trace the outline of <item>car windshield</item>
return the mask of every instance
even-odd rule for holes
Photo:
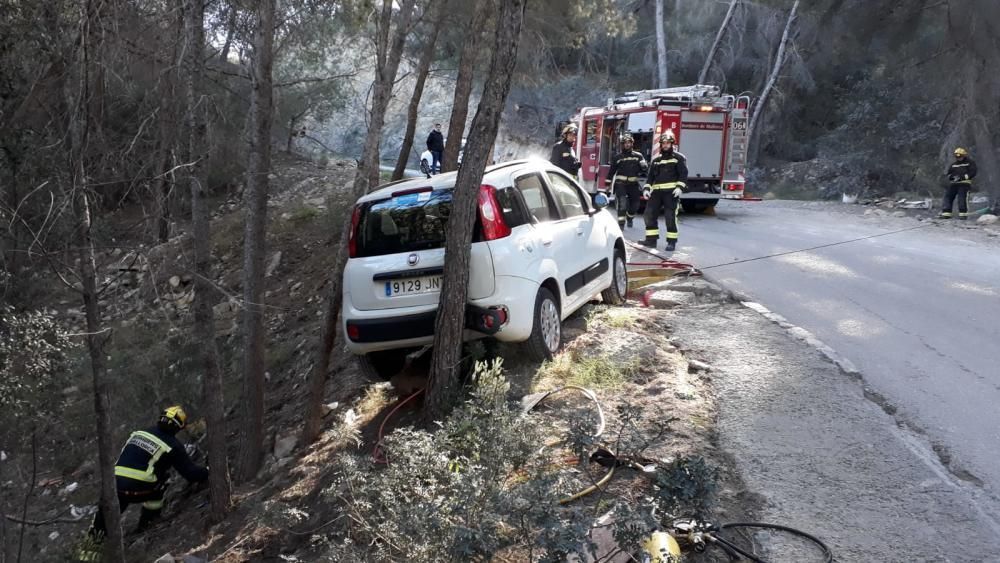
[[[446,223],[451,211],[452,188],[397,195],[385,200],[371,202],[363,206],[356,236],[358,257],[364,257],[415,251],[444,247]]]

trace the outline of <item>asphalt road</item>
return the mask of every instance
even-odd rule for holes
[[[914,443],[942,461],[956,481],[979,490],[985,503],[995,505],[1000,495],[1000,326],[1000,241],[967,224],[938,225],[909,218],[862,216],[856,206],[796,202],[721,203],[715,216],[681,216],[680,245],[673,258],[694,263],[714,282],[743,293],[809,331],[856,365],[876,401],[915,437]],[[829,247],[729,265],[724,264],[874,235],[886,235]],[[642,221],[625,233],[634,240],[641,238]]]

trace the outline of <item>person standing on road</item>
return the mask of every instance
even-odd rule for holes
[[[612,186],[616,201],[617,214],[619,227],[633,227],[633,219],[639,209],[641,192],[639,181],[639,177],[646,174],[648,166],[646,161],[640,152],[633,150],[633,137],[627,133],[622,136],[622,152],[614,158],[605,181],[606,185]]]
[[[581,166],[576,154],[575,147],[577,136],[577,127],[573,123],[565,126],[562,132],[562,139],[552,147],[550,158],[550,162],[568,173],[575,178]]]
[[[953,202],[958,199],[959,220],[964,220],[968,219],[968,200],[973,178],[977,175],[977,168],[975,162],[969,157],[966,149],[959,147],[954,150],[955,161],[949,167],[947,173],[949,183],[942,202],[942,208],[939,218],[948,219],[952,217]]]
[[[659,136],[660,154],[651,163],[646,183],[643,192],[648,198],[644,219],[647,234],[641,244],[648,247],[655,247],[659,237],[658,218],[661,212],[665,215],[666,223],[666,251],[674,251],[679,237],[677,216],[681,195],[686,184],[688,172],[684,155],[674,150],[675,138],[673,133],[669,130]]]
[[[441,129],[441,123],[436,123],[433,129],[428,136],[426,143],[427,148],[431,153],[433,160],[431,164],[431,173],[436,174],[440,172],[440,166],[445,146],[445,141]]]

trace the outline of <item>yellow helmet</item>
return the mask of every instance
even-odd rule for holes
[[[579,128],[574,124],[570,123],[563,128],[562,133],[564,137],[568,134],[573,133],[571,134],[576,134]]]
[[[676,140],[674,134],[671,130],[667,130],[667,131],[661,134],[659,138],[659,141],[661,144],[668,141],[672,143],[676,143]]]
[[[174,405],[167,408],[161,413],[160,422],[175,426],[179,430],[186,428],[187,414],[180,405]]]
[[[968,155],[968,154],[967,150],[961,147],[959,147],[954,150],[954,155],[957,157],[963,157]]]

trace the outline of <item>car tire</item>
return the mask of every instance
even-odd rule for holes
[[[561,346],[561,322],[559,305],[551,291],[542,286],[537,293],[534,311],[533,326],[529,338],[525,343],[525,348],[528,355],[532,360],[541,362],[551,359]]]
[[[616,250],[612,262],[612,278],[610,286],[601,293],[602,299],[605,304],[614,305],[621,305],[625,303],[627,291],[628,277],[625,257],[624,252],[620,250]]]
[[[396,350],[379,351],[357,356],[358,364],[363,375],[372,380],[380,380],[387,381],[402,371],[405,365],[407,353],[411,350],[407,349],[398,349]]]

